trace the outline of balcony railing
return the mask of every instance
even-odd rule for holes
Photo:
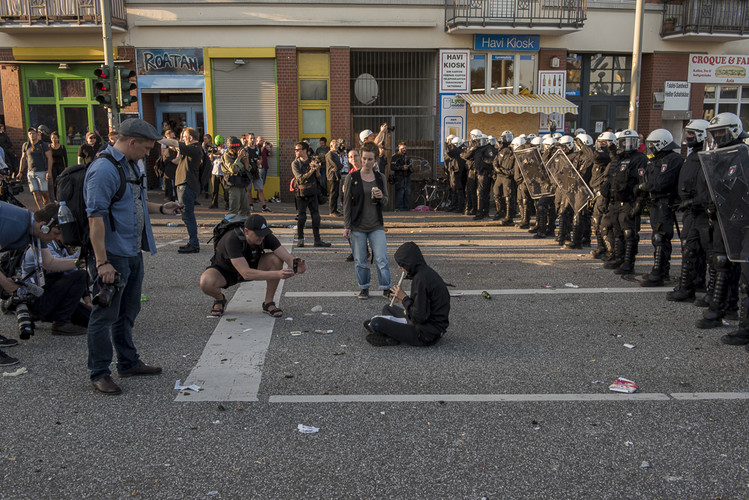
[[[487,27],[540,28],[582,28],[586,15],[586,0],[445,0],[445,15],[446,31],[463,27],[474,28]]]
[[[661,37],[667,37],[675,35],[732,35],[737,37],[749,36],[749,0],[680,0],[682,1],[665,4],[663,14],[663,23],[661,29]]]
[[[100,2],[96,0],[0,0],[0,28],[16,27],[20,28],[32,26],[101,26],[101,15]],[[112,26],[126,29],[126,19],[125,0],[111,0],[112,8]]]

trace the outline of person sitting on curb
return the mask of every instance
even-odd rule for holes
[[[399,247],[394,256],[399,268],[406,273],[405,277],[413,280],[410,297],[406,295],[399,284],[390,290],[394,297],[403,306],[396,306],[387,304],[383,307],[382,314],[364,322],[364,327],[369,333],[366,337],[367,342],[375,346],[384,346],[397,345],[402,342],[414,346],[429,346],[438,342],[444,334],[449,324],[450,298],[447,286],[439,274],[426,264],[420,248],[415,242],[406,242]]]
[[[266,219],[258,214],[254,214],[247,218],[243,227],[225,232],[216,243],[215,253],[208,268],[201,274],[200,285],[202,291],[215,299],[211,315],[219,317],[224,313],[227,301],[221,290],[228,288],[240,282],[265,280],[267,285],[265,299],[262,306],[264,312],[275,318],[282,317],[283,311],[272,302],[280,280],[290,278],[307,270],[304,259],[294,258],[281,244],[267,225]],[[284,262],[289,267],[283,268]],[[266,249],[271,252],[265,254]]]

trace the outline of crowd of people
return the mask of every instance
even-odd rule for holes
[[[128,119],[104,146],[88,135],[78,157],[86,174],[81,186],[89,244],[77,250],[65,240],[66,204],[55,202],[54,180],[67,170],[64,149],[54,131],[46,142],[39,130],[30,128],[17,173],[0,162],[0,248],[3,258],[0,285],[4,291],[3,309],[17,313],[21,339],[33,321],[51,321],[53,335],[88,335],[89,367],[93,388],[108,395],[122,391],[111,375],[112,350],[117,352],[117,369],[121,377],[159,374],[162,368],[142,363],[133,342],[132,329],[138,313],[144,272],[142,251],[156,252],[148,213],[182,215],[189,241],[178,252],[200,252],[194,209],[201,191],[212,195],[211,208],[218,208],[222,185],[228,217],[215,229],[214,256],[200,279],[200,289],[214,300],[212,315],[223,316],[227,301],[223,291],[243,281],[266,281],[262,311],[276,318],[284,313],[273,301],[279,282],[307,271],[305,260],[292,255],[273,234],[262,214],[253,213],[253,190],[264,212],[269,212],[262,192],[272,145],[255,135],[203,137],[192,128],[158,130],[141,119]],[[445,168],[449,176],[450,210],[479,220],[489,218],[492,199],[498,224],[525,229],[536,238],[554,238],[561,247],[578,250],[595,243],[590,256],[603,261],[603,267],[647,287],[663,286],[671,280],[671,240],[678,233],[682,244],[682,264],[675,289],[666,295],[670,301],[693,301],[706,310],[695,326],[709,329],[738,318],[738,329],[720,338],[727,345],[749,345],[748,266],[742,247],[746,226],[730,229],[745,218],[743,170],[719,170],[737,152],[747,158],[746,134],[737,115],[722,112],[710,121],[692,120],[684,128],[685,160],[668,129],[653,130],[644,140],[635,130],[605,131],[595,139],[579,128],[574,135],[517,135],[505,130],[496,140],[474,129],[468,140],[447,136]],[[393,185],[397,209],[407,210],[411,166],[405,142],[388,161],[383,144],[388,124],[383,124],[379,134],[362,130],[359,147],[347,150],[342,139],[322,140],[315,151],[306,140],[295,144],[291,171],[297,211],[296,247],[305,247],[304,232],[307,212],[311,217],[314,247],[330,247],[321,237],[319,205],[327,203],[330,215],[343,218],[343,236],[350,243],[359,299],[368,299],[372,279],[367,260],[371,251],[380,291],[390,302],[379,315],[364,323],[370,345],[434,345],[447,331],[450,302],[444,280],[426,264],[418,245],[406,242],[394,254],[403,276],[414,280],[410,296],[391,281],[383,214]],[[157,169],[164,182],[165,204],[150,203],[145,195],[145,159],[158,141],[162,149]],[[647,275],[634,276],[642,214],[648,211],[654,262]],[[14,199],[10,181],[25,176],[38,208],[33,214]],[[15,364],[19,361],[0,350],[0,367]],[[0,335],[0,348],[18,345],[16,340]],[[678,213],[684,214],[679,232]]]

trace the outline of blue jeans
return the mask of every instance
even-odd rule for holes
[[[263,185],[264,185],[266,181],[267,175],[269,169],[265,168],[261,168],[259,169],[260,173],[260,178],[262,179]]]
[[[189,238],[188,244],[199,249],[199,244],[197,228],[197,224],[194,211],[195,202],[198,194],[186,184],[182,184],[177,187],[178,202],[185,206],[182,215],[182,221],[184,222],[188,232]]]
[[[369,233],[353,231],[349,234],[354,257],[356,277],[360,289],[369,289],[370,285],[370,270],[367,263],[367,241],[369,241],[369,245],[372,250],[377,270],[378,281],[380,290],[386,290],[390,288],[390,270],[387,256],[386,235],[384,230],[376,230]]]
[[[88,327],[88,366],[92,381],[111,374],[110,367],[113,358],[112,346],[117,353],[117,367],[119,372],[131,369],[139,364],[139,357],[133,342],[132,329],[141,307],[142,284],[144,273],[142,255],[127,257],[114,256],[110,254],[107,258],[121,276],[125,286],[116,292],[109,307],[93,306]]]
[[[395,207],[399,210],[408,211],[410,207],[409,208],[410,190],[410,178],[403,178],[396,182],[395,187]]]

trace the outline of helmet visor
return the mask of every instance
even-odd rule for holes
[[[618,139],[618,147],[620,150],[629,152],[637,150],[639,146],[639,138],[635,137],[622,137]]]
[[[729,129],[726,127],[721,128],[708,129],[708,149],[714,149],[726,146],[733,140],[733,136],[729,133]]]

